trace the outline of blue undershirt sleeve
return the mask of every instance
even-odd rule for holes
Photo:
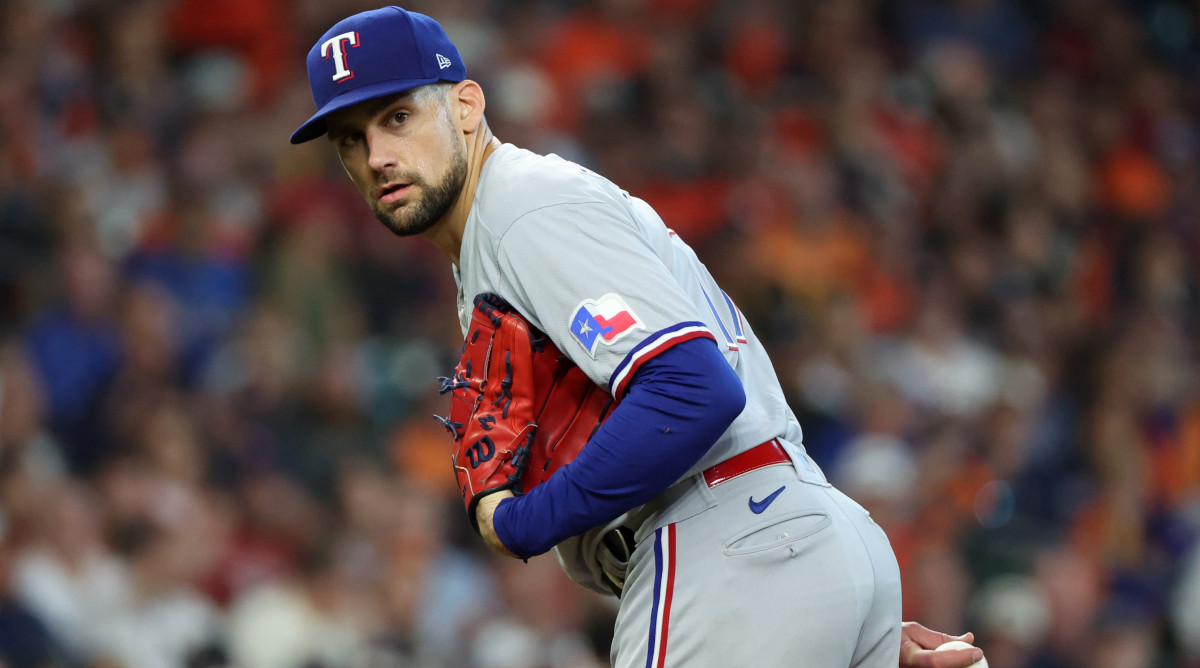
[[[746,397],[740,380],[713,341],[705,338],[683,341],[642,364],[630,382],[625,397],[573,462],[563,467],[548,480],[523,496],[506,499],[497,506],[493,522],[500,541],[522,559],[544,553],[565,539],[584,532],[654,498],[688,471],[713,445],[745,407]]]

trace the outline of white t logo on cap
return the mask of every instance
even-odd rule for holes
[[[347,42],[352,46],[358,46],[359,42],[358,32],[347,32],[334,36],[321,44],[321,54],[323,58],[329,58],[332,52],[336,71],[332,78],[334,82],[355,77],[353,71],[348,68],[345,49],[342,43]]]

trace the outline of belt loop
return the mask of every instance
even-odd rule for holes
[[[798,476],[801,480],[825,485],[829,484],[824,472],[803,447],[794,446],[791,442],[781,439],[777,439],[792,460]]]

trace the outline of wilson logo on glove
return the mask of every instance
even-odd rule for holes
[[[478,533],[474,508],[482,497],[509,488],[519,496],[546,480],[557,470],[574,459],[616,404],[610,395],[591,381],[566,355],[499,296],[488,293],[477,296],[463,351],[452,377],[442,379],[441,393],[451,394],[449,417],[436,417],[454,437],[452,461],[468,517]]]
[[[489,436],[484,436],[469,447],[467,453],[472,468],[478,468],[480,464],[491,460],[495,453],[495,444]],[[486,452],[483,450],[486,445]]]

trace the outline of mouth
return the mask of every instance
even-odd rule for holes
[[[412,183],[391,183],[381,187],[379,195],[379,202],[382,204],[389,204],[397,202],[406,197],[412,187]]]

